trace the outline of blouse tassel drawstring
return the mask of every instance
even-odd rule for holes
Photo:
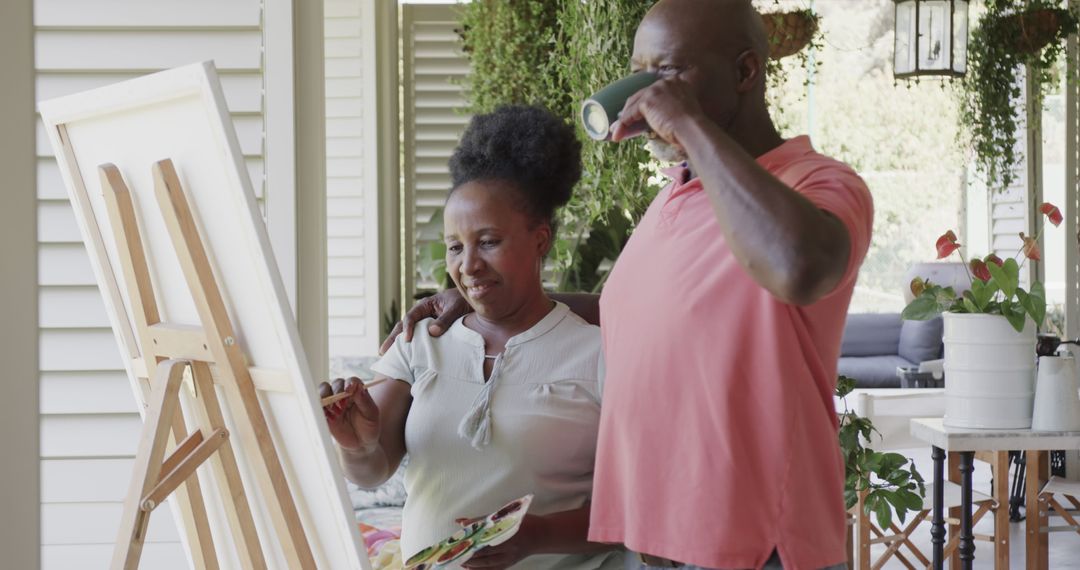
[[[488,445],[490,441],[491,425],[492,421],[490,408],[493,389],[498,377],[497,370],[499,363],[497,359],[489,378],[458,426],[458,436],[470,441],[473,448],[479,450]]]

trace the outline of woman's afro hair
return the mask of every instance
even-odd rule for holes
[[[581,177],[581,146],[572,127],[549,111],[540,107],[519,105],[504,105],[487,114],[476,115],[471,120],[449,162],[453,188],[478,180],[501,180],[510,182],[519,189],[528,214],[535,219],[553,224],[554,211],[569,201],[574,186]]]

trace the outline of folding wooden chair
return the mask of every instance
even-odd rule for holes
[[[1080,535],[1080,484],[1080,480],[1074,480],[1063,477],[1053,476],[1039,492],[1039,508],[1051,517],[1058,517],[1064,520],[1065,525],[1047,525],[1041,532],[1073,531]]]
[[[888,529],[881,529],[864,510],[865,491],[859,501],[853,508],[856,528],[857,546],[859,551],[858,566],[859,570],[878,570],[894,557],[909,569],[924,568],[929,569],[933,565],[930,559],[912,540],[912,535],[919,525],[931,517],[933,490],[932,485],[927,485],[927,492],[922,509],[904,523],[893,522]],[[973,505],[977,507],[972,518],[974,524],[999,505],[992,497],[978,492],[973,492]],[[945,509],[958,508],[961,504],[961,494],[959,485],[947,482],[944,491]],[[955,552],[959,544],[959,536],[955,533],[950,533],[949,539],[945,546],[944,553],[946,560]],[[885,544],[887,549],[875,559],[871,554],[871,547],[876,544]],[[995,543],[995,535],[974,534],[974,539],[991,543]],[[949,517],[945,521],[951,525],[958,525],[960,520]]]

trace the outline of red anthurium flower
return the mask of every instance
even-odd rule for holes
[[[957,238],[953,231],[949,230],[946,233],[939,237],[936,243],[936,247],[938,254],[938,259],[943,259],[958,249],[961,245],[957,242]]]
[[[1003,267],[1003,261],[995,254],[991,253],[984,258],[984,263],[994,263],[999,267]]]
[[[985,262],[974,257],[969,263],[970,269],[974,277],[985,283],[991,279],[991,275]]]
[[[1063,217],[1059,209],[1052,204],[1047,202],[1042,204],[1039,211],[1048,217],[1047,218],[1054,226],[1058,226],[1063,221]]]
[[[1026,257],[1034,261],[1037,261],[1041,260],[1041,252],[1034,237],[1025,236],[1024,232],[1020,232],[1020,236],[1024,243],[1023,246],[1023,252]]]

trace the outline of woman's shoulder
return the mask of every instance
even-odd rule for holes
[[[600,328],[589,323],[568,309],[565,309],[565,315],[551,331],[548,341],[548,346],[561,352],[577,354],[592,357],[598,357],[602,346]]]
[[[559,301],[555,301],[558,306],[565,311],[565,317],[558,323],[559,332],[587,338],[594,338],[596,342],[600,342],[600,327],[589,323],[572,311],[565,305]]]

